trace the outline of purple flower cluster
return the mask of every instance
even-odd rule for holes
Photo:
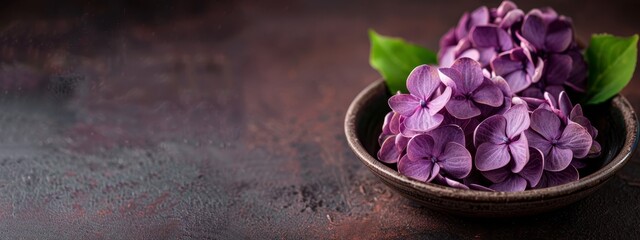
[[[543,98],[543,93],[548,92],[557,98],[566,87],[577,92],[584,92],[586,88],[587,70],[586,63],[575,40],[571,19],[557,14],[552,8],[533,9],[526,14],[512,2],[504,1],[499,7],[490,9],[484,6],[463,15],[456,27],[449,30],[440,40],[439,62],[442,67],[449,67],[458,58],[467,57],[477,61],[493,76],[500,76],[504,78],[514,93],[520,96]]]
[[[600,155],[600,146],[595,140],[598,132],[583,114],[581,105],[573,105],[564,91],[559,92],[557,97],[546,91],[541,98],[522,96],[512,90],[512,85],[500,75],[490,74],[482,63],[468,57],[459,57],[447,67],[418,66],[409,75],[407,81],[408,94],[396,94],[387,101],[392,110],[385,118],[379,141],[381,147],[378,153],[379,160],[389,164],[397,164],[398,171],[403,175],[422,182],[431,182],[457,188],[496,191],[522,191],[526,189],[549,187],[577,180],[579,176],[577,169],[588,165],[589,158]]]

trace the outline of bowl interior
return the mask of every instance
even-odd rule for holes
[[[589,163],[588,167],[581,169],[580,174],[581,179],[592,174],[605,166],[609,163],[618,155],[628,139],[630,134],[636,134],[636,130],[628,131],[629,128],[636,128],[637,123],[632,126],[628,126],[623,111],[620,105],[624,103],[629,104],[622,97],[618,96],[612,100],[598,105],[583,106],[584,112],[598,130],[598,135],[596,139],[601,145],[602,149],[601,155],[597,158],[589,159]],[[372,158],[376,159],[377,153],[380,147],[377,140],[382,128],[384,117],[390,110],[387,101],[391,95],[385,84],[381,83],[373,85],[371,91],[363,97],[364,102],[360,105],[361,109],[356,112],[355,121],[356,135],[362,145],[366,151]],[[391,169],[396,170],[395,164],[386,164],[378,162]]]

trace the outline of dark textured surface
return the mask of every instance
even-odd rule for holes
[[[385,1],[375,2],[303,1],[252,2],[238,1],[173,3],[165,1],[110,2],[74,1],[70,4],[44,4],[29,0],[5,5],[0,11],[0,89],[0,206],[0,239],[169,239],[306,238],[428,238],[432,239],[542,237],[609,239],[637,239],[640,234],[640,156],[635,156],[630,163],[597,193],[583,201],[556,212],[528,218],[494,221],[461,219],[424,209],[388,189],[358,161],[345,142],[342,123],[348,104],[359,91],[379,77],[368,65],[368,43],[366,31],[370,26],[382,34],[400,36],[435,50],[439,36],[457,21],[462,12],[484,4],[498,5],[497,1]],[[592,32],[608,32],[627,36],[640,31],[637,1],[529,1],[519,2],[522,8],[552,4],[559,12],[573,17],[580,38],[587,39]],[[637,110],[640,105],[640,80],[636,77],[624,92]]]

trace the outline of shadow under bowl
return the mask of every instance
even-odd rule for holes
[[[350,146],[362,163],[366,166],[387,185],[402,195],[432,209],[463,216],[478,217],[511,217],[531,215],[549,211],[569,205],[593,193],[600,187],[628,162],[638,143],[638,120],[632,106],[623,96],[619,95],[604,103],[594,106],[588,106],[584,108],[586,114],[599,131],[597,140],[602,146],[602,153],[600,157],[593,159],[589,168],[579,170],[581,178],[577,181],[562,185],[541,189],[528,190],[520,192],[491,192],[459,189],[413,180],[399,174],[393,165],[388,165],[377,160],[375,156],[379,148],[378,139],[385,114],[390,111],[386,100],[391,96],[383,80],[378,80],[361,91],[350,105],[345,118],[345,133]]]

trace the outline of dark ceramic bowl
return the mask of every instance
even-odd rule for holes
[[[596,163],[589,169],[582,169],[578,181],[554,187],[510,193],[506,192],[489,192],[459,189],[413,180],[399,174],[393,165],[386,165],[375,158],[379,146],[377,140],[385,114],[390,111],[387,102],[390,95],[383,81],[379,80],[364,89],[352,102],[347,112],[345,122],[345,133],[350,146],[362,162],[366,166],[388,186],[408,198],[416,201],[429,208],[459,215],[478,217],[505,217],[531,215],[563,207],[575,202],[593,193],[627,163],[638,144],[638,121],[633,108],[623,96],[619,95],[607,102],[597,106],[585,108],[585,112],[599,130],[598,140],[602,146],[602,157],[592,160]]]

